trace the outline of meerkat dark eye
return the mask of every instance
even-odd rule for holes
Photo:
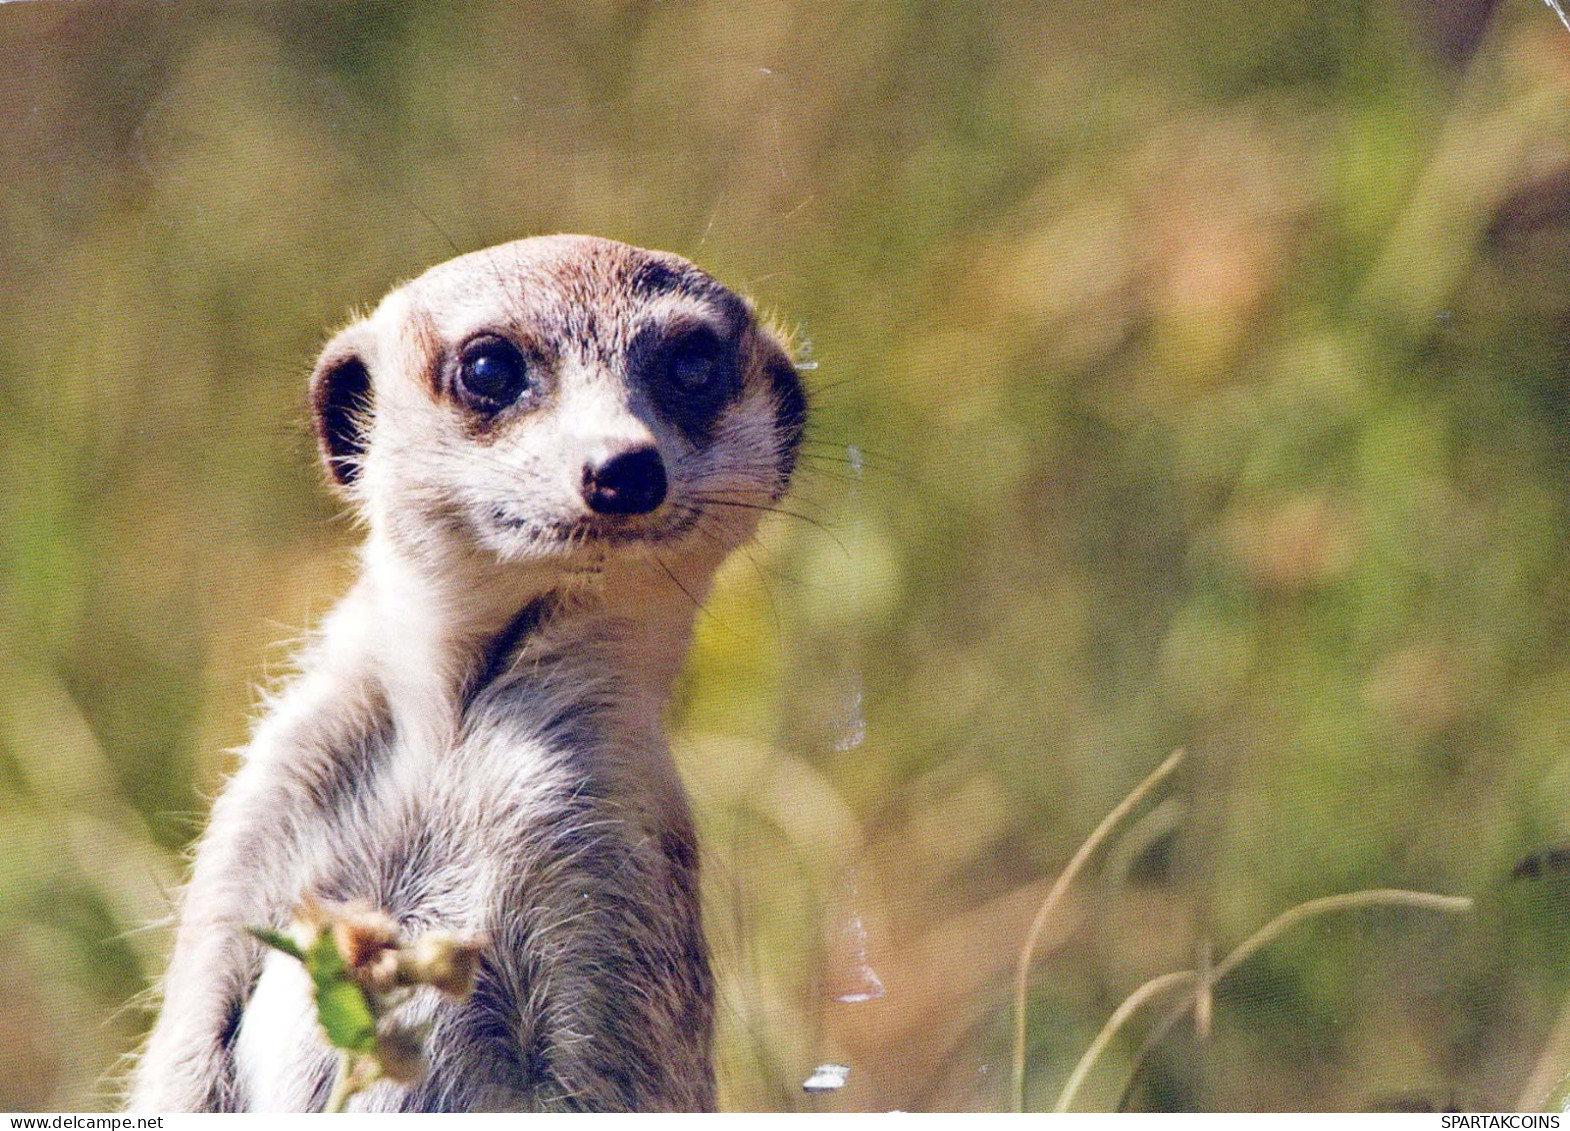
[[[723,409],[734,400],[741,388],[740,344],[735,332],[705,320],[679,318],[672,324],[647,327],[633,345],[632,366],[660,412],[695,442],[706,441]]]
[[[528,363],[521,351],[512,342],[499,338],[483,338],[469,344],[460,355],[456,381],[457,391],[461,398],[472,407],[481,411],[494,412],[511,405],[527,392],[531,385]]]
[[[667,374],[672,383],[686,393],[700,394],[723,382],[727,375],[727,359],[723,344],[713,332],[705,328],[688,333],[672,344],[667,351]]]

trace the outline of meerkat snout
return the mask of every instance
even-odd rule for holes
[[[657,509],[666,497],[668,483],[664,463],[657,449],[650,445],[621,452],[605,460],[586,463],[583,473],[583,496],[590,509],[600,515],[641,515],[650,513]]]

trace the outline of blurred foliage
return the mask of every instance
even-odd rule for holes
[[[1436,1101],[1498,1110],[1563,1070],[1570,1030],[1554,1025],[1570,982],[1570,875],[1510,880],[1516,861],[1570,837],[1570,396],[1570,37],[1542,4],[1474,0],[1086,3],[333,3],[0,5],[0,1109],[77,1108],[112,1103],[112,1069],[149,1020],[130,1000],[160,969],[180,859],[245,734],[253,695],[351,577],[353,533],[321,486],[302,410],[304,375],[328,328],[452,250],[553,230],[587,231],[687,254],[794,326],[817,368],[814,430],[791,509],[730,565],[701,625],[673,736],[704,827],[710,924],[722,977],[720,1067],[725,1103],[738,1108],[1000,1108],[1008,1103],[1009,970],[1048,883],[1102,814],[1176,745],[1192,753],[1178,785],[1114,846],[1034,965],[1027,1095],[1045,1108],[1116,1003],[1148,977],[1229,948],[1293,902],[1355,888],[1394,886],[1476,896],[1469,919],[1369,910],[1300,928],[1245,964],[1218,990],[1208,1039],[1181,1025],[1148,1056],[1128,1102],[1170,1108],[1364,1108]],[[1082,1099],[1116,1105],[1139,1044],[1132,1038],[1102,1061]],[[828,1060],[852,1066],[844,1090],[807,1097],[799,1083]]]

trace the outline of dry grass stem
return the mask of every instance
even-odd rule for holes
[[[1184,750],[1178,749],[1136,786],[1100,823],[1081,845],[1047,894],[1031,925],[1019,955],[1015,974],[1014,1003],[1015,1026],[1012,1063],[1015,1111],[1025,1111],[1025,1083],[1026,1014],[1029,970],[1039,938],[1068,889],[1092,854],[1107,838],[1115,827],[1164,779],[1172,773],[1183,760]]]
[[[1197,1007],[1202,993],[1207,994],[1230,972],[1293,926],[1320,915],[1371,906],[1402,906],[1445,913],[1462,914],[1472,911],[1473,899],[1397,889],[1373,889],[1313,899],[1286,910],[1246,939],[1210,971],[1209,977],[1202,980],[1196,971],[1188,970],[1165,974],[1144,983],[1119,1005],[1072,1071],[1054,1110],[1061,1113],[1067,1111],[1088,1073],[1128,1018],[1143,1004],[1174,986],[1193,982],[1195,991],[1160,1022],[1135,1061],[1135,1076],[1147,1053],[1190,1011]]]
[[[1194,983],[1198,977],[1194,971],[1184,970],[1161,975],[1146,982],[1126,998],[1116,1009],[1078,1062],[1064,1086],[1054,1110],[1057,1114],[1067,1112],[1088,1074],[1106,1047],[1116,1035],[1129,1017],[1148,1001],[1174,988]]]
[[[1215,967],[1212,983],[1218,982],[1243,962],[1294,925],[1323,914],[1369,906],[1403,906],[1444,913],[1463,914],[1472,911],[1473,902],[1471,898],[1395,889],[1372,889],[1318,898],[1296,906],[1278,916],[1242,943]]]

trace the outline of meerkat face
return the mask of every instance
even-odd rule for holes
[[[742,299],[680,257],[586,237],[545,237],[503,245],[448,261],[391,293],[370,317],[343,330],[325,349],[312,378],[313,407],[322,454],[334,479],[358,502],[371,524],[414,553],[459,547],[509,561],[550,561],[589,571],[622,548],[727,550],[750,535],[759,512],[785,492],[807,413],[804,395],[788,351]]]

